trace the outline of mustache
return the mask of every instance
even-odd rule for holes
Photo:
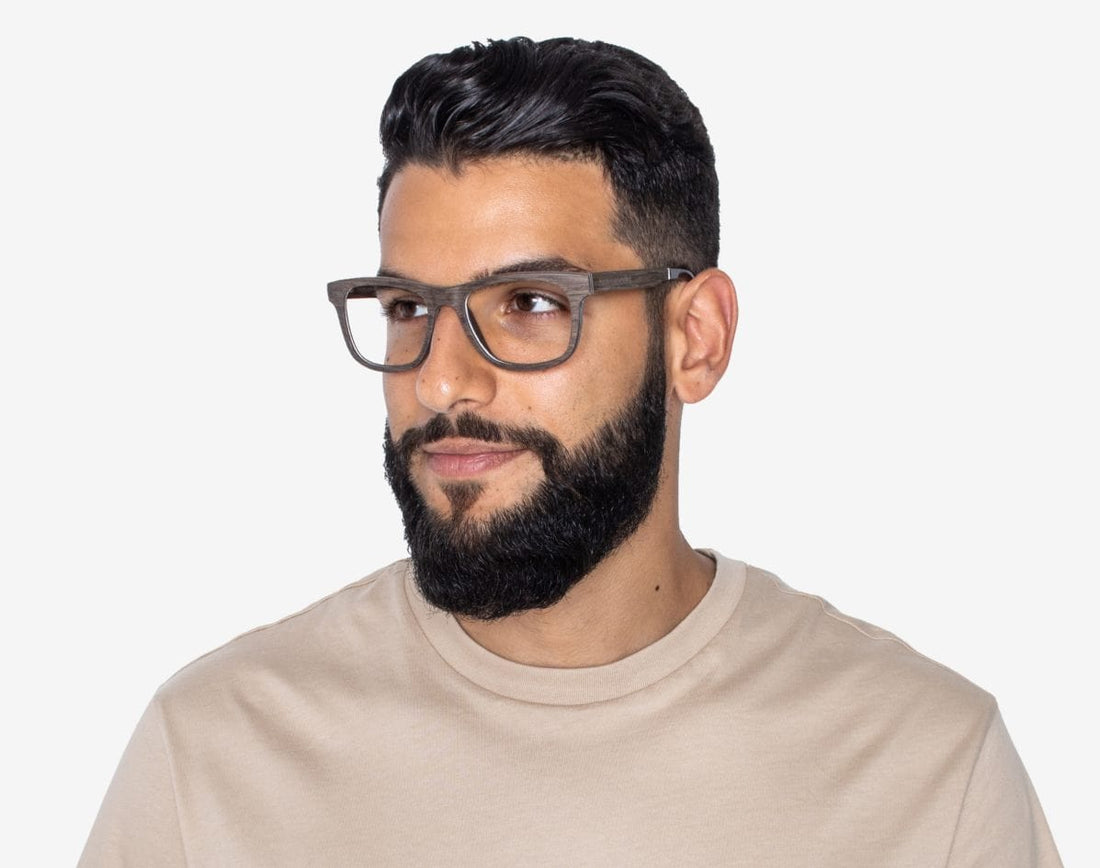
[[[429,444],[451,437],[460,437],[479,440],[487,442],[512,444],[531,451],[539,457],[545,473],[549,474],[559,465],[565,452],[564,446],[556,437],[543,429],[532,426],[512,426],[493,422],[468,411],[455,417],[438,414],[421,426],[409,429],[394,444],[396,451],[407,465],[415,451]],[[393,440],[387,422],[387,436]]]

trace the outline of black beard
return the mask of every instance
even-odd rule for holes
[[[384,440],[385,473],[403,515],[406,539],[420,593],[434,608],[481,620],[499,619],[523,611],[551,607],[637,529],[650,511],[658,487],[666,430],[665,382],[663,354],[651,352],[642,387],[618,414],[573,450],[566,450],[555,437],[542,429],[499,425],[468,413],[457,417],[437,416],[421,428],[411,429],[394,445],[387,425]],[[453,509],[450,518],[432,512],[413,483],[410,472],[411,457],[419,447],[451,435],[512,444],[532,450],[541,460],[545,477],[536,490],[522,502],[479,521],[465,515],[482,490],[479,483],[460,483],[443,487]]]

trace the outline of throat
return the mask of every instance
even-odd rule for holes
[[[470,638],[496,655],[520,664],[548,668],[579,668],[606,665],[623,659],[664,638],[698,605],[709,589],[717,568],[714,560],[690,549],[687,545],[672,559],[657,557],[638,558],[626,547],[612,555],[567,594],[560,602],[548,608],[521,612],[503,619],[485,620],[458,616],[457,620]]]

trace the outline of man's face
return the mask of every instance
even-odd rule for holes
[[[645,517],[657,483],[664,433],[664,371],[660,352],[646,352],[650,342],[642,291],[592,297],[585,305],[581,340],[573,357],[555,368],[531,372],[506,371],[491,364],[470,344],[453,310],[440,311],[428,358],[414,371],[383,375],[390,436],[386,467],[404,514],[414,564],[423,584],[447,585],[448,564],[474,561],[473,552],[495,547],[500,557],[478,560],[480,571],[522,571],[554,549],[553,543],[579,526],[563,549],[591,549],[597,562]],[[587,162],[509,157],[468,165],[459,173],[413,165],[396,174],[382,209],[380,228],[383,271],[434,284],[459,284],[523,262],[535,270],[557,266],[596,271],[637,268],[643,264],[633,250],[612,237],[612,195],[600,167]],[[512,603],[477,603],[480,614],[496,616],[555,602],[580,576],[563,576],[553,589],[513,595]],[[548,573],[592,568],[592,557],[572,563],[547,561]],[[605,513],[613,515],[616,526],[597,528]],[[455,610],[457,605],[442,598],[431,602]],[[508,585],[507,577],[496,575],[489,580]],[[569,495],[588,486],[583,498]]]

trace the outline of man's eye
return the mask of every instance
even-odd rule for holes
[[[536,314],[551,313],[569,309],[565,301],[547,293],[532,291],[516,291],[511,297],[510,306],[515,312]]]
[[[421,300],[410,298],[386,300],[382,305],[385,318],[391,321],[406,321],[427,315],[427,307]]]

